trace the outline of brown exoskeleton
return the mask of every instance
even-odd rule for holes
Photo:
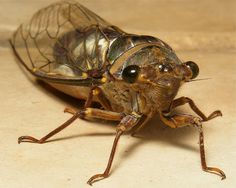
[[[18,139],[19,143],[23,142],[44,143],[50,138],[68,126],[78,118],[86,119],[93,118],[116,121],[119,121],[116,131],[116,135],[106,169],[103,173],[92,176],[88,181],[89,185],[98,180],[108,177],[112,164],[113,159],[120,136],[124,133],[129,131],[133,134],[146,125],[148,120],[154,116],[158,115],[165,124],[172,128],[176,128],[186,126],[198,126],[201,160],[202,167],[204,171],[214,173],[220,176],[224,179],[226,177],[223,171],[217,168],[206,166],[203,137],[202,123],[222,115],[220,111],[215,111],[208,116],[204,115],[190,98],[184,97],[175,99],[178,91],[182,84],[188,82],[197,77],[199,70],[197,64],[191,61],[183,62],[178,58],[170,46],[158,38],[142,35],[129,34],[110,24],[83,6],[73,1],[63,1],[65,2],[56,3],[38,11],[29,22],[20,26],[10,41],[15,55],[26,69],[35,76],[61,91],[75,97],[86,100],[84,110],[76,111],[68,108],[64,111],[74,114],[71,118],[63,124],[39,140],[31,136],[23,136]],[[198,116],[171,113],[175,108],[185,104],[189,104],[191,108]],[[95,101],[99,102],[103,108],[92,108],[91,104]]]

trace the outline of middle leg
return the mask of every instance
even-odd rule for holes
[[[112,108],[109,101],[105,96],[102,90],[102,89],[97,86],[95,86],[91,88],[86,101],[85,100],[84,109],[88,108],[92,106],[92,104],[94,97],[97,97],[98,101],[101,105],[103,108],[103,109],[107,110],[112,111]],[[75,115],[77,111],[69,107],[66,107],[64,110],[64,112],[69,113]]]
[[[96,174],[89,179],[87,183],[90,185],[91,185],[95,182],[108,177],[109,175],[112,164],[116,150],[118,142],[122,134],[125,132],[132,130],[133,127],[139,123],[140,117],[141,116],[136,116],[133,114],[132,114],[124,117],[121,121],[116,130],[116,136],[114,140],[112,148],[108,162],[104,172],[100,174]]]

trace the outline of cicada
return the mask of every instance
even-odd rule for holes
[[[128,132],[133,135],[146,125],[152,117],[157,116],[168,126],[172,128],[176,128],[186,126],[194,126],[198,128],[199,132],[199,138],[201,162],[202,169],[207,172],[215,173],[223,179],[226,177],[223,171],[218,168],[207,166],[205,159],[203,132],[202,123],[222,115],[219,110],[215,111],[208,116],[204,115],[191,99],[187,97],[176,98],[177,93],[183,84],[191,81],[197,77],[199,72],[198,65],[192,61],[188,61],[184,62],[179,59],[172,48],[162,40],[152,36],[131,34],[124,31],[106,21],[77,2],[71,1],[63,1],[51,5],[36,12],[29,22],[19,26],[10,41],[14,53],[24,67],[37,78],[49,84],[53,87],[63,92],[79,99],[85,100],[84,109],[78,111],[68,108],[65,111],[73,114],[70,119],[48,134],[40,139],[37,139],[31,136],[25,136],[19,137],[18,142],[44,143],[51,137],[67,127],[78,118],[85,119],[98,119],[115,121],[119,122],[116,128],[116,134],[107,165],[103,173],[92,176],[88,181],[90,185],[94,182],[108,177],[112,164],[118,142],[123,133]],[[187,103],[196,114],[196,116],[176,113],[172,110]],[[93,101],[100,103],[101,107],[97,108],[92,106]]]

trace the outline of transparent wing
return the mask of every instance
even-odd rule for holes
[[[65,1],[56,3],[40,10],[34,15],[28,23],[23,24],[19,27],[10,41],[14,51],[19,60],[26,68],[29,71],[36,76],[49,81],[87,84],[92,80],[85,73],[89,68],[93,69],[95,65],[91,58],[87,53],[87,46],[75,54],[76,48],[79,44],[79,41],[86,46],[86,42],[89,43],[88,38],[84,39],[84,33],[93,32],[94,43],[91,48],[97,47],[93,51],[97,50],[99,46],[99,39],[103,38],[104,44],[108,47],[109,43],[108,39],[102,31],[105,28],[112,27],[108,23],[94,13],[78,3],[74,1]],[[103,58],[105,53],[104,49],[101,54],[93,52],[93,56],[99,55]],[[101,65],[96,65],[97,68],[103,66]],[[102,60],[100,60],[100,64],[103,64]],[[96,59],[101,59],[100,56]]]

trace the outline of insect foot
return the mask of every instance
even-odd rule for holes
[[[212,167],[205,167],[207,168],[203,169],[203,171],[215,174],[221,177],[221,181],[222,180],[226,179],[226,176],[224,172],[218,168]]]
[[[38,143],[41,144],[47,142],[47,140],[64,129],[70,125],[78,118],[83,119],[85,115],[85,111],[81,110],[83,111],[80,111],[76,112],[73,116],[61,125],[49,133],[45,136],[40,139],[37,139],[31,136],[22,136],[18,138],[18,144],[20,144],[22,142]]]
[[[223,115],[221,111],[219,110],[217,110],[213,112],[206,118],[208,119],[203,121],[207,121],[213,119],[217,117],[222,117]]]
[[[97,174],[91,177],[87,182],[88,184],[92,186],[92,184],[98,181],[108,177],[108,174],[102,173],[104,174]]]
[[[40,144],[44,142],[41,140],[39,140],[33,137],[29,136],[22,136],[18,138],[18,144],[22,143],[20,142],[24,142],[39,143]]]

